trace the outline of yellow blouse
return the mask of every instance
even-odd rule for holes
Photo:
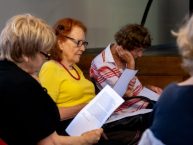
[[[58,107],[70,107],[85,103],[88,103],[95,95],[95,91],[93,83],[85,78],[82,71],[80,69],[77,65],[73,65],[74,67],[77,71],[80,76],[80,80],[75,79],[66,71],[62,65],[55,61],[51,60],[49,61],[44,63],[40,71],[39,76],[40,81],[43,87],[47,88],[48,93],[56,103]],[[77,77],[77,73],[73,70],[69,70],[70,72],[73,76]]]

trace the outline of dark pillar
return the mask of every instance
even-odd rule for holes
[[[190,15],[193,14],[193,1],[191,0],[189,0],[189,11]]]

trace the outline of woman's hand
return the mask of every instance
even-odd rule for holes
[[[101,136],[103,132],[103,129],[101,128],[99,129],[98,129],[86,132],[80,136],[61,136],[59,135],[55,132],[54,132],[48,136],[38,142],[37,145],[92,145],[98,142],[99,141]]]
[[[101,127],[100,129],[96,129],[91,131],[86,132],[82,134],[82,137],[84,137],[85,143],[85,145],[89,145],[97,143],[100,139],[103,132],[103,130]]]
[[[122,46],[117,45],[116,48],[118,54],[121,59],[122,60],[127,64],[127,68],[131,69],[135,69],[135,62],[134,58],[131,53],[127,50],[122,48]]]
[[[146,87],[153,91],[160,95],[162,95],[160,94],[164,91],[159,87],[158,87],[151,85],[149,85]]]

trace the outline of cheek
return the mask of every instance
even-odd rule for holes
[[[42,58],[44,57],[38,56],[35,61],[34,64],[34,69],[36,69],[36,71],[40,69],[42,65],[46,60],[44,59]]]
[[[69,56],[73,57],[77,57],[78,51],[78,49],[76,48],[70,48],[72,49],[68,51]]]
[[[132,51],[130,52],[135,59],[137,55],[135,52],[135,51]]]
[[[141,50],[140,53],[139,51],[137,56],[139,57],[142,57],[143,53]]]

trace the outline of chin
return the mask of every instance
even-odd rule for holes
[[[72,63],[75,64],[79,63],[80,59],[76,59],[75,61],[74,59]]]

